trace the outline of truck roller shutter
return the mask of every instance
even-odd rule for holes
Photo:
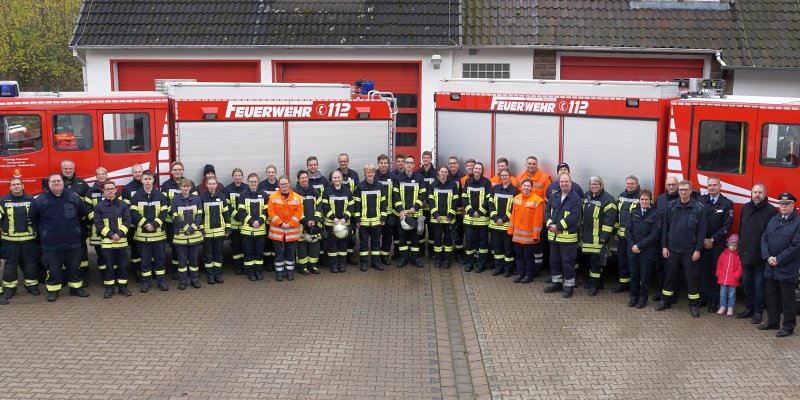
[[[353,121],[290,121],[288,125],[290,174],[294,183],[297,170],[306,169],[306,160],[308,156],[315,155],[319,162],[319,171],[327,178],[329,173],[334,169],[338,168],[337,160],[340,153],[348,153],[350,160],[349,167],[359,173],[359,178],[363,180],[363,167],[368,161],[377,167],[377,157],[381,154],[389,154],[390,129],[388,120],[355,120]]]
[[[491,153],[491,114],[487,113],[455,112],[449,111],[438,111],[437,116],[437,128],[436,145],[437,165],[447,165],[448,156],[454,155],[458,157],[462,168],[466,159],[472,158],[484,164],[484,175],[488,175],[493,163]]]
[[[518,175],[526,169],[525,164],[528,156],[535,156],[539,161],[538,167],[550,175],[559,162],[558,158],[559,150],[559,116],[524,115],[512,114],[497,114],[495,121],[495,158],[505,157],[509,160],[511,171],[514,175]]]
[[[178,159],[185,164],[185,176],[200,185],[204,164],[211,164],[215,166],[217,177],[226,184],[230,182],[232,170],[237,167],[243,169],[245,178],[253,171],[259,174],[260,179],[264,179],[266,166],[272,164],[276,166],[279,175],[284,171],[285,163],[283,121],[243,121],[241,122],[181,122],[177,124],[177,133],[178,137],[177,148]]]
[[[585,191],[589,190],[589,177],[593,175],[600,176],[603,180],[606,191],[615,197],[625,189],[625,178],[632,174],[638,176],[641,188],[653,188],[655,184],[657,121],[627,120],[603,118],[585,118],[565,117],[564,124],[563,160],[569,164],[573,181],[578,182]]]

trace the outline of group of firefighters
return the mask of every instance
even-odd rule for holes
[[[459,160],[451,155],[446,166],[433,167],[431,151],[422,152],[421,168],[414,156],[397,155],[393,171],[387,155],[379,155],[376,165],[368,163],[363,167],[364,181],[349,167],[349,156],[343,153],[338,158],[339,168],[324,177],[315,156],[307,157],[307,169],[296,173],[296,187],[287,176],[278,177],[276,166],[267,166],[265,179],[233,169],[233,182],[223,188],[212,165],[206,165],[200,186],[185,178],[181,161],[171,163],[171,177],[157,189],[156,174],[135,164],[131,180],[120,192],[114,182],[107,179],[107,170],[96,169],[96,182],[91,186],[75,175],[75,162],[65,159],[61,173],[48,177],[48,190],[35,198],[26,194],[19,178],[10,180],[10,193],[0,200],[3,258],[6,259],[0,303],[4,304],[17,292],[17,270],[21,267],[27,292],[38,296],[40,261],[46,270],[47,301],[55,301],[65,280],[71,295],[89,296],[85,289],[89,280],[87,241],[95,247],[106,299],[116,292],[129,297],[127,268],[129,259],[143,292],[149,292],[154,274],[158,289],[167,291],[165,245],[172,245],[172,262],[181,291],[189,285],[200,288],[200,251],[209,285],[222,283],[223,241],[229,236],[236,274],[246,274],[251,281],[263,280],[263,271],[274,271],[276,280],[294,280],[294,273],[319,274],[319,265],[325,261],[331,273],[345,272],[347,264],[380,270],[397,258],[397,268],[410,263],[420,268],[427,249],[436,268],[449,268],[454,260],[463,266],[465,272],[493,269],[493,275],[515,276],[514,283],[530,283],[541,271],[546,251],[551,273],[545,293],[560,291],[565,299],[572,296],[576,285],[576,266],[585,264],[589,274],[585,287],[591,297],[604,287],[600,276],[609,256],[609,247],[616,238],[618,277],[613,292],[630,291],[628,306],[642,308],[647,305],[650,272],[657,271],[659,292],[654,296],[657,311],[669,308],[675,301],[679,284],[685,284],[692,316],[699,317],[699,307],[707,305],[714,311],[720,305],[714,271],[733,222],[733,203],[720,193],[720,178],[708,178],[708,194],[698,197],[691,191],[691,182],[667,178],[666,191],[656,199],[651,191],[641,189],[633,174],[626,179],[626,189],[616,198],[605,191],[602,177],[591,176],[587,193],[571,179],[568,163],[559,163],[555,180],[539,168],[536,156],[526,158],[526,169],[518,176],[511,175],[507,158],[496,160],[497,176],[484,178],[485,168],[481,161],[466,160],[463,172]],[[797,282],[797,249],[800,230],[792,230],[786,245],[792,254],[773,254],[782,259],[766,260],[776,270],[789,270],[778,282]],[[782,203],[792,206],[784,214],[795,228],[794,196],[784,192],[780,197]],[[761,236],[769,236],[768,217],[756,233],[760,249]],[[760,311],[748,299],[749,316]],[[793,331],[793,320],[783,322]]]

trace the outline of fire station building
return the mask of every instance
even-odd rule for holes
[[[725,79],[727,93],[753,95],[800,96],[800,47],[800,10],[790,2],[753,2],[726,0],[540,1],[533,2],[416,0],[396,1],[344,1],[199,0],[189,3],[177,0],[85,0],[70,45],[84,66],[85,89],[90,92],[158,90],[161,81],[174,80],[238,82],[353,83],[359,80],[374,81],[376,90],[393,92],[399,105],[395,143],[397,153],[417,154],[434,146],[434,95],[441,79],[458,78],[662,81],[682,77]]]

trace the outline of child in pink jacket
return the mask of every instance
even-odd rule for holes
[[[738,253],[739,235],[733,234],[727,239],[727,247],[720,256],[717,263],[716,275],[720,289],[720,307],[717,314],[721,315],[725,313],[727,308],[727,315],[732,316],[734,312],[736,289],[739,285],[740,279],[742,275],[742,265]]]

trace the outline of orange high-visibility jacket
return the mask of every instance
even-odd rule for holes
[[[508,234],[512,235],[512,241],[516,243],[525,244],[532,244],[539,243],[544,223],[545,203],[543,199],[532,192],[530,195],[519,194],[514,197],[512,211],[508,229]]]
[[[532,193],[538,196],[543,199],[547,199],[545,192],[547,188],[551,183],[551,176],[539,169],[531,176],[525,169],[517,178],[518,183],[517,188],[522,192],[521,183],[526,179],[530,179],[532,182]]]
[[[493,187],[494,186],[502,183],[501,176],[500,178],[499,174],[491,178],[490,181]],[[516,187],[521,191],[521,188],[519,187],[517,179],[513,176],[510,176],[509,179],[512,185]]]
[[[267,208],[270,226],[268,235],[270,239],[289,242],[300,240],[300,222],[303,216],[303,200],[301,196],[295,192],[290,190],[288,197],[285,198],[280,191],[276,191],[269,196]],[[288,223],[290,227],[285,229],[280,226],[284,223]]]

